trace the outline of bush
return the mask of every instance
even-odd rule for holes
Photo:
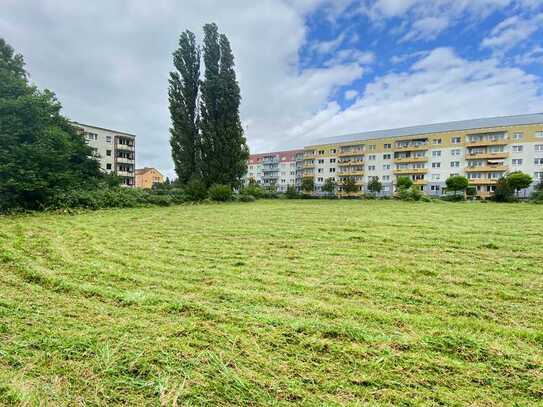
[[[240,202],[255,202],[256,200],[256,198],[252,195],[242,194],[238,196]]]
[[[250,185],[244,188],[241,193],[244,195],[248,195],[252,196],[256,199],[258,199],[262,197],[263,193],[263,191],[261,187],[255,184],[250,184]]]
[[[451,202],[457,202],[464,201],[465,199],[463,195],[464,194],[456,194],[458,195],[452,194],[448,194],[440,197],[441,200]]]
[[[217,184],[213,184],[209,189],[209,198],[213,201],[223,202],[227,201],[231,201],[233,198],[233,193],[231,188],[229,185]]]
[[[193,178],[184,186],[184,192],[187,200],[192,201],[199,201],[204,200],[207,196],[207,189],[205,183],[199,178]]]
[[[421,199],[424,195],[420,189],[416,187],[413,187],[409,188],[400,188],[395,197],[400,200],[407,201],[420,201]]]
[[[300,198],[300,194],[296,191],[296,187],[292,185],[289,185],[287,188],[285,195],[287,199],[295,199]]]
[[[159,195],[151,194],[147,197],[147,201],[149,204],[161,206],[169,206],[175,203],[176,203],[172,197],[173,196],[165,195]]]
[[[538,190],[531,195],[531,200],[534,202],[539,204],[543,204],[543,190]]]

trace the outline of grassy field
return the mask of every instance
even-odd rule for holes
[[[534,205],[460,204],[340,201],[262,201],[251,204],[227,204],[101,211],[74,215],[44,215],[0,218],[0,404],[11,405],[345,405],[431,405],[518,406],[541,405],[543,397],[543,207]]]

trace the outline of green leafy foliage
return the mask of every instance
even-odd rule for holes
[[[343,181],[342,182],[342,189],[344,193],[348,194],[352,194],[360,191],[360,189],[358,185],[356,185],[356,182],[354,177],[344,177]]]
[[[199,88],[200,72],[200,49],[196,42],[195,34],[188,30],[180,35],[178,48],[173,54],[174,66],[176,70],[170,73],[168,94],[170,115],[172,123],[170,143],[172,152],[172,156],[178,178],[184,184],[192,178],[201,176],[200,170],[201,164],[201,143],[199,131],[199,118],[197,101]]]
[[[205,182],[200,178],[195,177],[190,180],[184,187],[184,191],[186,196],[188,200],[193,201],[199,201],[204,200],[207,196],[207,188]]]
[[[7,210],[16,208],[29,209],[40,209],[55,195],[68,190],[84,187],[88,189],[96,188],[103,178],[98,161],[91,158],[92,150],[66,119],[60,114],[61,106],[53,93],[47,90],[41,91],[28,83],[22,55],[15,55],[13,50],[4,40],[0,38],[0,210]]]
[[[215,184],[209,188],[208,195],[211,200],[216,201],[223,202],[232,200],[233,194],[231,187],[229,185]]]
[[[397,182],[396,184],[398,189],[408,189],[412,187],[413,185],[413,181],[410,177],[404,176],[400,176],[399,178],[398,176]]]
[[[510,173],[505,177],[508,184],[516,193],[518,197],[519,190],[525,189],[529,187],[533,181],[532,177],[528,174],[524,173],[520,171],[517,171]]]
[[[333,178],[327,178],[323,186],[322,187],[322,191],[327,193],[329,195],[335,194],[336,184]]]
[[[381,192],[382,188],[382,184],[379,180],[378,177],[372,177],[367,187],[369,191],[375,194],[377,194]]]
[[[450,176],[446,181],[447,191],[453,191],[455,195],[456,193],[460,191],[464,191],[468,188],[469,184],[469,180],[466,177],[458,175],[459,176]]]
[[[287,199],[296,199],[300,197],[300,195],[295,186],[293,185],[288,185],[287,188],[285,195]]]
[[[315,183],[313,178],[306,177],[308,178],[303,178],[302,181],[301,187],[304,192],[308,193],[312,193],[315,189]]]
[[[257,199],[261,198],[263,196],[264,192],[261,187],[258,184],[254,183],[250,184],[244,188],[241,191],[243,195],[250,195]]]

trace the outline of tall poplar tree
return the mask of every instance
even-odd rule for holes
[[[241,100],[240,91],[234,68],[234,57],[227,37],[223,34],[219,35],[217,24],[206,24],[204,28],[204,51],[205,74],[204,79],[201,84],[201,124],[202,146],[202,170],[204,178],[208,184],[217,183],[228,184],[235,187],[240,185],[241,179],[245,173],[249,154],[239,115],[239,108]]]
[[[221,86],[221,133],[223,141],[222,156],[222,172],[226,178],[225,183],[235,186],[239,186],[242,178],[247,170],[247,161],[249,157],[249,153],[240,118],[239,109],[241,98],[239,85],[237,81],[234,66],[234,58],[227,35],[221,34],[219,40],[220,51],[221,55],[219,75]]]
[[[220,108],[221,86],[219,74],[220,52],[218,41],[219,36],[217,24],[207,24],[203,27],[204,33],[203,57],[205,66],[204,79],[201,83],[201,101],[200,105],[201,117],[200,127],[201,133],[202,174],[204,179],[209,186],[213,183],[222,181],[220,173],[221,166],[220,159],[221,147],[222,141],[220,137]]]
[[[185,183],[192,178],[201,176],[201,152],[199,126],[198,97],[200,74],[200,50],[196,43],[195,34],[187,30],[180,35],[178,48],[173,54],[174,66],[176,70],[170,73],[169,86],[169,106],[172,123],[170,143],[172,150],[172,156],[177,174],[180,181]]]

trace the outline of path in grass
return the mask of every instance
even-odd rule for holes
[[[531,205],[462,204],[338,201],[282,201],[101,211],[71,216],[49,214],[16,218],[0,218],[0,404],[95,405],[218,405],[355,404],[537,405],[543,397],[543,208]]]

